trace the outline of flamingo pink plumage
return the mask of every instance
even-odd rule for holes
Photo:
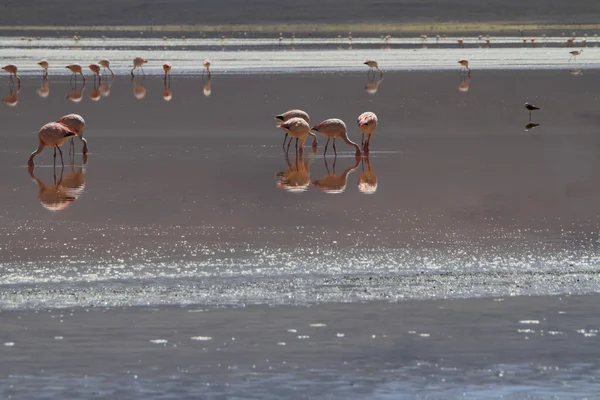
[[[368,152],[369,148],[370,140],[372,135],[375,131],[378,123],[378,119],[375,113],[371,112],[363,112],[358,118],[357,122],[360,129],[362,133],[362,137],[363,151]],[[367,139],[365,143],[364,139],[364,135],[367,135]]]
[[[296,138],[296,149],[301,153],[303,152],[303,148],[304,144],[310,133],[310,125],[303,119],[298,117],[294,117],[287,120],[278,124],[277,123],[277,127],[284,129],[287,133],[287,134],[293,138]],[[288,148],[289,150],[289,143]],[[290,142],[291,145],[291,139]]]
[[[69,138],[77,134],[71,130],[66,126],[60,123],[54,122],[50,122],[43,126],[38,133],[39,144],[37,150],[32,153],[28,161],[28,166],[32,167],[34,164],[33,160],[37,155],[43,151],[44,147],[54,147],[54,161],[56,157],[56,149],[59,150],[61,158],[61,163],[65,164],[62,157],[62,152],[60,148]]]
[[[311,130],[316,131],[324,135],[328,138],[325,148],[324,155],[325,155],[327,151],[327,147],[330,139],[334,139],[333,144],[334,153],[337,154],[335,144],[335,139],[340,138],[349,145],[355,147],[356,151],[355,156],[360,158],[361,152],[360,148],[357,144],[350,140],[347,134],[347,129],[345,123],[339,119],[334,118],[332,119],[328,119],[314,126]]]

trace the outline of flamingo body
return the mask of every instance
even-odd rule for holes
[[[332,119],[328,119],[314,126],[311,130],[318,132],[322,134],[328,138],[328,140],[325,149],[325,154],[327,150],[327,145],[330,139],[334,139],[333,148],[334,146],[334,152],[336,152],[335,143],[335,138],[340,138],[349,145],[355,147],[356,151],[355,155],[360,158],[361,154],[361,151],[359,146],[348,138],[346,125],[343,121],[339,119],[334,118]]]
[[[51,147],[58,148],[62,157],[62,153],[59,147],[63,145],[70,138],[76,135],[76,133],[69,129],[66,125],[55,122],[50,122],[43,126],[38,133],[39,144],[37,150],[32,153],[28,161],[28,166],[34,166],[33,160],[37,155],[43,151],[44,147]]]
[[[363,135],[363,140],[365,135],[367,135],[367,139],[364,143],[363,151],[368,151],[371,137],[375,131],[377,127],[378,119],[375,113],[371,112],[364,112],[358,117],[357,122],[359,128]]]

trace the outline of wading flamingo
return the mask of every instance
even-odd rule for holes
[[[87,141],[83,137],[83,132],[85,128],[85,121],[80,115],[76,114],[67,114],[56,121],[56,122],[64,125],[76,135],[82,141],[83,145],[82,152],[84,155],[88,153]],[[70,147],[74,149],[74,143],[73,138],[71,138]]]
[[[461,59],[457,62],[461,65],[461,67],[460,71],[462,72],[464,70],[469,71],[470,73],[469,62],[467,59]]]
[[[85,76],[83,75],[82,68],[79,64],[70,64],[65,67],[70,70],[72,73],[71,79],[72,79],[74,75],[76,80],[77,78],[77,74],[80,74],[83,80],[84,85],[85,83]]]
[[[30,156],[27,165],[31,167],[35,165],[33,161],[36,156],[43,151],[44,147],[54,147],[54,163],[56,163],[56,149],[58,149],[61,157],[61,163],[64,165],[62,154],[60,147],[70,138],[76,135],[76,133],[69,129],[67,126],[60,123],[50,122],[43,126],[38,133],[39,144],[37,149]]]
[[[110,61],[107,59],[103,59],[99,61],[98,64],[103,67],[103,71],[107,69],[110,71],[112,77],[114,78],[114,73],[110,67]]]
[[[18,69],[16,65],[12,64],[8,64],[4,66],[1,68],[10,74],[10,79],[12,82],[13,76],[17,79],[19,87],[20,87],[21,83],[20,77],[17,75],[17,71]]]
[[[304,144],[309,135],[310,131],[310,125],[303,119],[298,117],[294,117],[284,122],[281,122],[276,126],[283,129],[293,138],[296,138],[296,152],[299,148],[299,153],[303,153]],[[289,143],[288,145],[288,151],[289,149]],[[291,145],[291,139],[290,142]]]
[[[318,132],[324,135],[328,138],[325,146],[324,155],[325,156],[327,151],[327,147],[330,139],[333,139],[333,145],[334,153],[337,154],[336,150],[335,141],[336,138],[340,138],[349,145],[355,147],[356,151],[355,156],[360,157],[361,155],[361,151],[359,146],[348,138],[346,126],[342,120],[333,118],[335,119],[328,119],[314,126],[311,130]]]
[[[47,78],[48,76],[48,72],[49,64],[47,60],[46,59],[42,59],[37,63],[43,70],[43,78]]]
[[[371,112],[364,112],[358,117],[357,122],[359,128],[362,133],[362,139],[361,143],[363,146],[363,150],[366,154],[369,150],[370,140],[372,135],[375,131],[377,127],[378,119],[375,113]],[[367,135],[367,139],[365,143],[364,139],[365,135]]]
[[[368,59],[370,60],[365,61],[363,64],[366,65],[370,68],[369,71],[370,73],[372,70],[373,69],[377,69],[380,73],[380,74],[382,77],[384,73],[383,72],[378,66],[378,65],[377,61]]]
[[[310,124],[310,118],[308,114],[302,110],[297,109],[287,110],[286,112],[276,116],[275,119],[282,121],[286,121],[292,118],[296,117],[301,118]],[[318,140],[316,134],[309,132],[309,135],[313,136],[312,148],[316,148],[318,145]],[[288,135],[287,131],[284,138],[283,146],[285,147],[286,142]],[[291,143],[291,138],[290,141]]]
[[[96,63],[92,64],[91,64],[88,66],[91,71],[95,74],[94,76],[94,80],[97,75],[100,83],[102,78],[100,74],[101,70],[101,66],[98,64],[94,64]]]
[[[531,104],[527,102],[525,104],[525,108],[528,110],[529,114],[529,121],[531,121],[531,115],[532,111],[539,110],[540,108]]]
[[[172,68],[172,64],[169,62],[165,62],[163,65],[164,75],[165,73],[164,78],[165,82],[167,81],[167,77],[168,77],[170,72]]]
[[[138,68],[140,68],[144,76],[145,76],[145,73],[143,69],[143,64],[147,63],[149,61],[141,57],[136,57],[133,61],[133,67],[130,72],[132,77],[134,76],[134,70]]]
[[[203,62],[203,65],[209,76],[211,76],[211,72],[210,69],[211,65],[211,61],[209,59],[205,59]],[[204,74],[204,69],[203,72]]]

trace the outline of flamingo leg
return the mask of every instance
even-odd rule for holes
[[[335,146],[336,140],[336,138],[334,138],[333,141],[333,145],[334,155],[337,156],[336,145]]]
[[[325,146],[324,153],[324,158],[326,154],[327,152],[328,146],[330,139],[331,138],[328,138]]]
[[[289,140],[286,151],[286,155],[289,151],[289,150],[292,140],[292,138],[290,138],[290,142]]]
[[[74,142],[73,138],[71,138],[69,148],[69,155],[74,154]]]
[[[144,76],[145,76],[145,72],[142,65],[141,67],[140,65],[140,68]]]
[[[364,149],[364,133],[362,133],[361,146],[363,146]]]
[[[285,148],[286,140],[287,142],[288,133],[286,132],[283,143],[283,147]]]
[[[64,162],[63,158],[62,151],[57,145],[56,147],[59,151],[59,152],[61,159],[61,163],[64,167]]]
[[[295,147],[297,153],[298,151],[298,138],[296,138],[296,140]]]

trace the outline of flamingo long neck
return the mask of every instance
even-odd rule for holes
[[[319,143],[318,142],[317,135],[315,133],[311,132],[308,133],[310,134],[308,135],[313,136],[313,141],[312,145],[315,146]]]
[[[31,153],[30,157],[28,161],[28,165],[33,165],[33,160],[36,156],[42,152],[45,146],[44,145],[40,139],[39,145],[37,150],[32,153]]]
[[[349,139],[347,132],[345,132],[343,136],[342,134],[342,140],[349,145],[354,146],[358,154],[361,154],[361,151],[359,145]]]

